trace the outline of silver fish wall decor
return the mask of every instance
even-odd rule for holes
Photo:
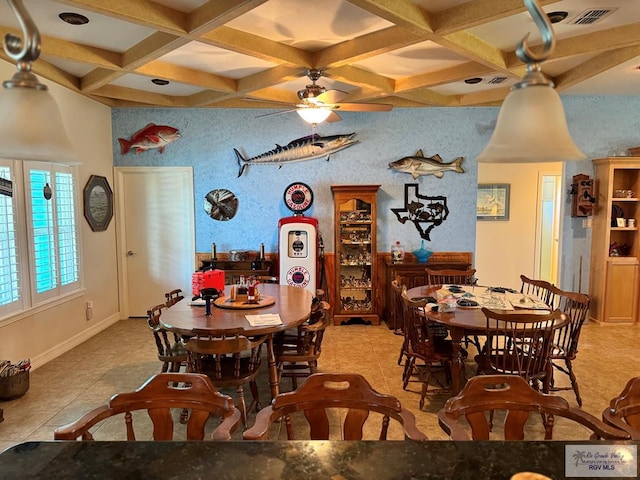
[[[421,149],[413,156],[407,156],[388,164],[390,169],[411,174],[415,180],[421,175],[433,175],[441,179],[444,171],[453,171],[459,173],[464,173],[464,169],[460,166],[464,157],[459,157],[449,163],[443,163],[441,157],[437,154],[428,158],[424,156]]]
[[[315,134],[294,140],[284,146],[276,144],[276,148],[254,157],[246,159],[238,150],[234,148],[239,167],[238,178],[242,175],[248,165],[264,165],[277,164],[280,168],[283,164],[314,159],[324,157],[329,160],[330,155],[360,142],[353,139],[357,133],[351,133],[342,135],[322,136]]]

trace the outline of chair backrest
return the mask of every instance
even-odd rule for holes
[[[54,440],[94,440],[93,431],[94,427],[106,419],[118,415],[123,415],[123,425],[126,430],[126,441],[150,440],[151,436],[156,441],[174,440],[175,426],[171,409],[189,409],[190,413],[186,427],[186,440],[203,440],[205,435],[205,426],[211,416],[219,417],[220,423],[213,432],[211,438],[215,440],[230,440],[233,432],[238,426],[240,419],[240,413],[229,396],[219,393],[207,375],[184,373],[162,373],[153,376],[134,392],[116,394],[109,400],[108,404],[95,409],[70,424],[57,428],[54,433]],[[152,424],[152,435],[148,431],[143,438],[136,438],[135,425],[141,433],[148,422],[131,413],[138,410],[146,410]]]
[[[403,310],[402,295],[403,289],[406,290],[406,286],[402,285],[400,276],[397,276],[391,283],[391,287],[393,302],[391,306],[393,313],[393,318],[395,318],[395,328],[403,329]]]
[[[169,292],[165,293],[166,305],[168,307],[170,307],[184,298],[182,294],[182,290],[180,289],[174,289]]]
[[[427,273],[427,285],[473,285],[475,281],[475,277],[476,269],[460,270],[450,269],[434,270],[429,268],[425,268],[425,272]]]
[[[424,298],[416,300],[408,298],[406,289],[403,289],[401,296],[403,311],[405,334],[407,350],[410,355],[418,357],[425,361],[429,362],[434,361],[436,350],[434,345],[433,330],[428,326],[429,322],[424,310],[428,300]]]
[[[582,327],[587,318],[590,304],[590,300],[589,296],[580,293],[564,291],[552,285],[552,293],[556,307],[568,316],[569,321],[564,327],[557,329],[554,336],[553,349],[551,353],[552,358],[567,358],[571,360],[575,359],[578,348],[578,343]]]
[[[532,279],[529,278],[524,275],[519,275],[522,282],[520,292],[524,295],[529,295],[535,297],[550,306],[554,306],[554,299],[555,293],[553,284],[544,280]]]
[[[214,382],[220,386],[230,383],[242,383],[256,375],[261,363],[261,349],[267,338],[267,335],[249,338],[241,334],[242,329],[236,331],[218,335],[213,335],[193,329],[194,336],[188,339],[184,345],[187,352],[187,360],[189,371],[202,373],[206,373]]]
[[[568,320],[567,316],[559,310],[546,314],[507,312],[503,313],[494,311],[483,307],[482,312],[486,318],[486,338],[485,349],[481,356],[481,364],[479,368],[485,373],[492,374],[510,374],[522,376],[528,381],[545,378],[549,373],[550,363],[550,353],[555,330],[567,324]]]
[[[311,440],[323,440],[334,439],[329,428],[336,423],[331,420],[327,410],[346,409],[346,415],[335,412],[338,419],[343,418],[339,440],[362,440],[365,424],[370,424],[373,420],[381,417],[381,426],[375,429],[377,440],[386,440],[391,418],[403,428],[404,437],[415,440],[426,440],[427,436],[417,429],[414,415],[403,407],[397,398],[389,395],[382,394],[373,389],[364,377],[358,374],[318,373],[309,376],[304,385],[294,391],[281,394],[275,397],[271,405],[258,412],[254,426],[243,433],[243,438],[251,440],[263,440],[268,438],[269,424],[283,417],[288,440],[296,440],[294,425],[291,415],[296,412],[303,412],[309,427],[309,435]],[[371,411],[378,414],[369,419]]]
[[[169,337],[169,333],[160,325],[160,320],[163,308],[167,308],[165,304],[158,304],[147,310],[147,322],[149,327],[153,333],[158,352],[158,356],[161,360],[172,355],[172,345]],[[176,340],[174,335],[174,341]]]
[[[297,345],[300,352],[307,356],[309,360],[318,358],[320,354],[325,330],[331,323],[331,319],[328,313],[330,309],[330,304],[325,301],[320,301],[312,305],[312,309],[309,322],[301,325],[299,329],[299,341]]]
[[[439,424],[452,440],[490,440],[494,439],[513,440],[524,440],[526,435],[541,435],[540,429],[532,428],[525,429],[532,411],[534,418],[541,419],[539,414],[563,417],[580,424],[592,431],[596,437],[612,440],[619,440],[629,438],[627,433],[606,424],[596,417],[578,408],[571,407],[564,398],[541,393],[532,388],[522,377],[513,375],[483,375],[470,378],[460,394],[447,400],[444,406],[438,413]],[[502,438],[496,438],[499,432],[494,432],[491,439],[492,427],[489,419],[496,417],[487,413],[496,411],[506,411],[503,429]],[[544,425],[544,440],[552,440],[554,421],[546,421]],[[467,423],[459,422],[464,418]]]
[[[603,420],[607,423],[628,432],[631,436],[631,440],[640,440],[640,377],[635,377],[630,379],[620,395],[611,399],[609,407],[605,409],[602,413]]]

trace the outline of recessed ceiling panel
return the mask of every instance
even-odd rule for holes
[[[391,23],[364,10],[346,1],[340,0],[305,1],[297,0],[271,0],[226,24],[230,27],[306,50],[313,51],[392,26]]]
[[[406,47],[360,61],[354,64],[383,76],[396,79],[444,69],[467,62],[467,59],[432,42],[428,41]]]
[[[236,79],[244,77],[276,66],[276,64],[254,57],[226,50],[199,42],[194,41],[176,49],[169,53],[159,58],[159,60],[181,66]]]
[[[123,87],[159,94],[174,96],[187,96],[201,92],[204,89],[172,81],[166,85],[156,85],[151,82],[152,78],[145,76],[133,74],[127,74],[112,82],[111,85]]]

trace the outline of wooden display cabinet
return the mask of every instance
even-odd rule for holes
[[[377,212],[376,208],[379,185],[333,185],[335,234],[335,266],[334,325],[341,325],[353,319],[360,319],[365,322],[375,325],[379,324],[377,297],[377,259],[376,226]]]
[[[591,300],[589,318],[597,322],[637,323],[639,319],[640,275],[640,241],[638,231],[638,222],[640,218],[640,157],[615,157],[594,160],[597,196],[592,223],[592,238],[590,272],[590,294]],[[633,219],[636,224],[632,226],[619,226],[616,218]]]

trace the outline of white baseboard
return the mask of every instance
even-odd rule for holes
[[[35,358],[31,358],[31,368],[34,370],[65,353],[87,340],[91,338],[105,329],[119,321],[121,316],[119,312],[118,312],[74,336],[37,356]]]

